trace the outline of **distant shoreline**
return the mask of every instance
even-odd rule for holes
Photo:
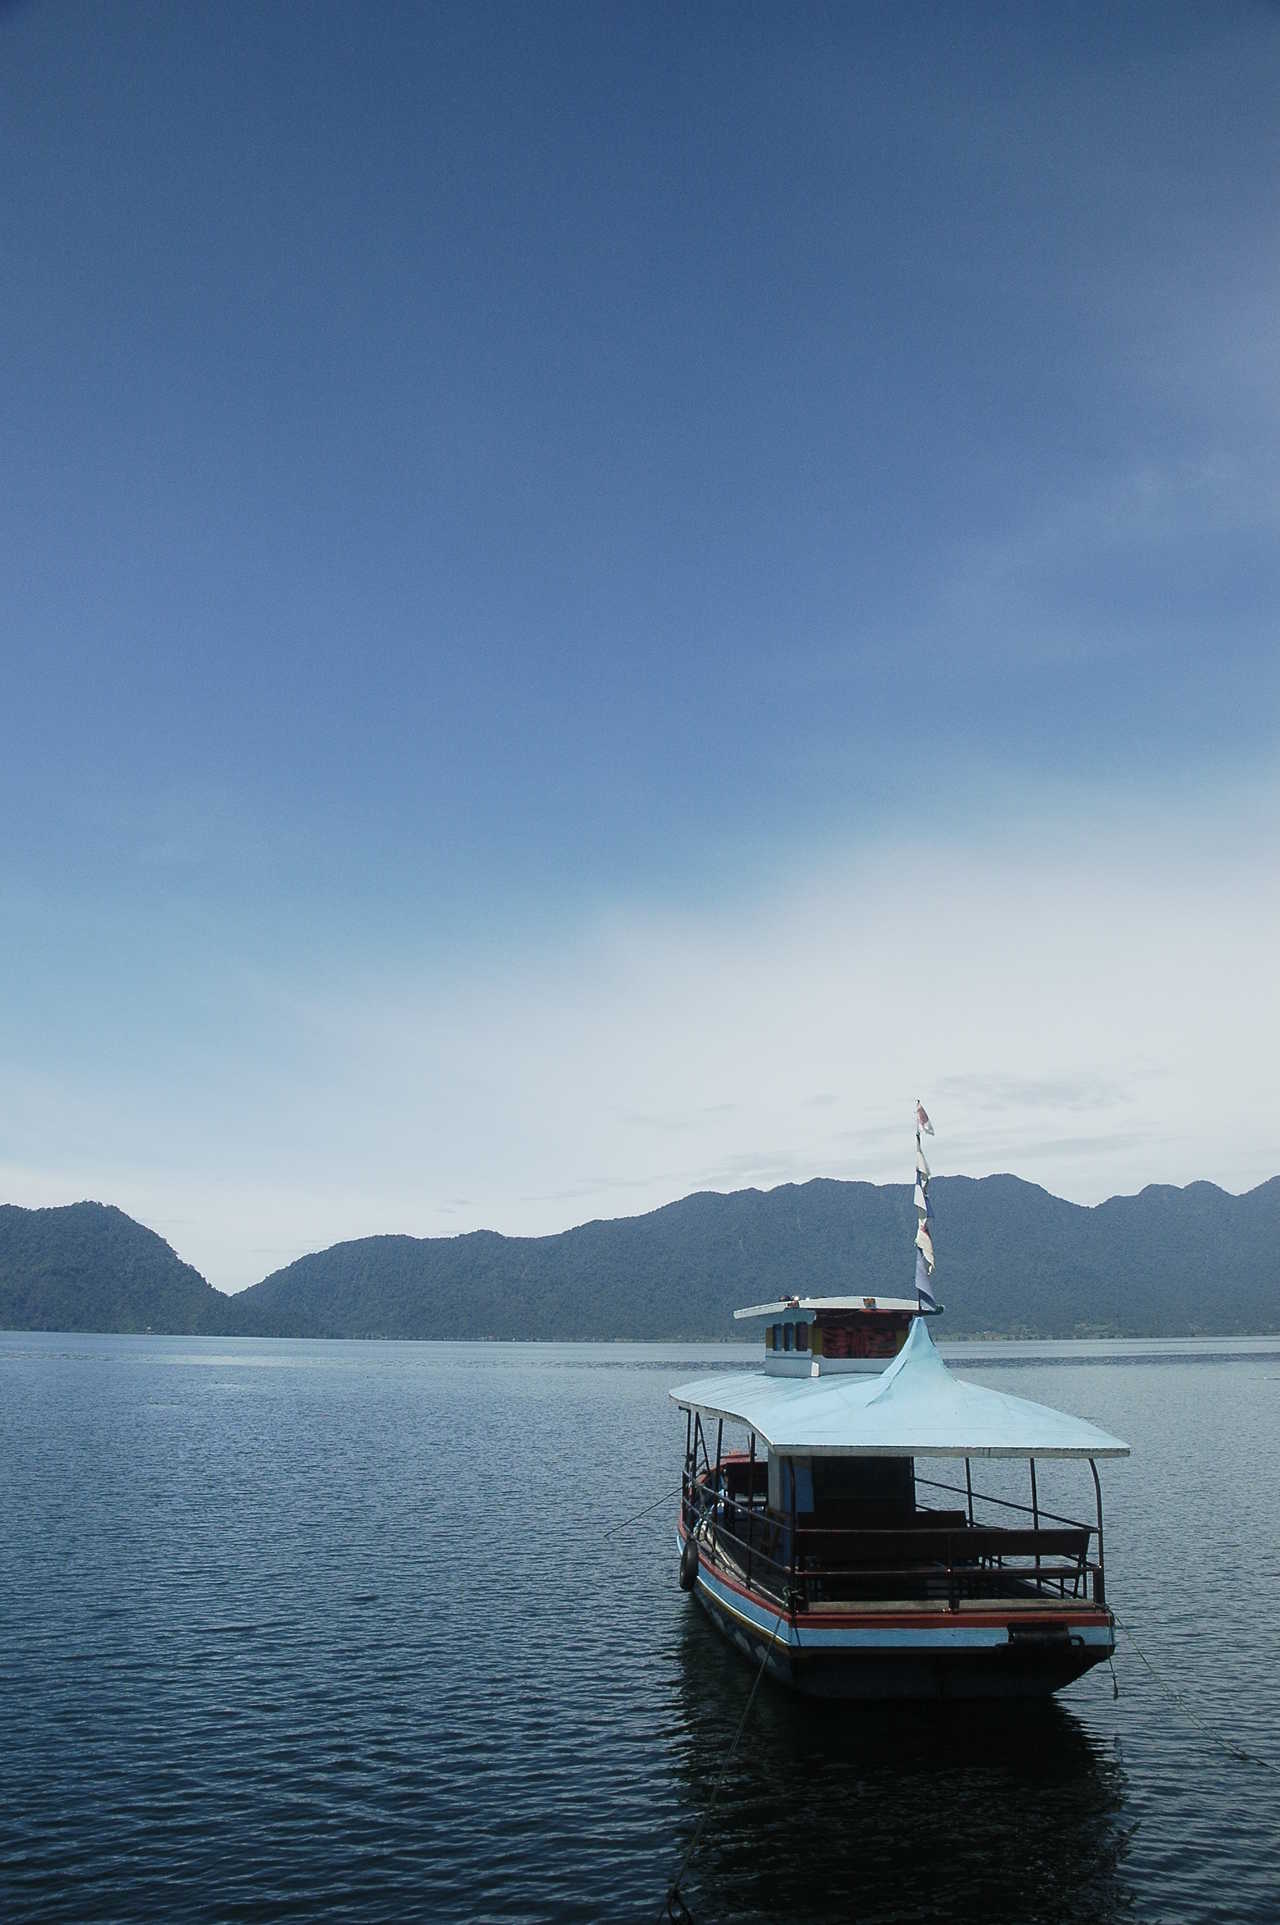
[[[624,1347],[693,1346],[741,1351],[754,1356],[760,1348],[758,1342],[713,1336],[683,1336],[564,1338],[479,1336],[438,1338],[361,1334],[327,1335],[225,1333],[152,1330],[116,1330],[30,1326],[0,1327],[0,1340],[18,1336],[126,1338],[141,1341],[179,1341],[205,1344],[320,1343],[426,1345],[447,1348],[481,1345],[547,1349]],[[972,1333],[940,1334],[936,1340],[941,1348],[963,1345],[991,1349],[1034,1346],[1109,1348],[1118,1345],[1168,1346],[1193,1344],[1222,1349],[1235,1344],[1273,1344],[1280,1350],[1280,1330],[1227,1333],[1179,1332],[1158,1334],[1121,1333],[1068,1337],[1030,1334]]]

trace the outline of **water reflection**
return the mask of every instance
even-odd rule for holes
[[[1071,1915],[1102,1922],[1129,1918],[1134,1899],[1123,1869],[1129,1834],[1124,1766],[1064,1705],[838,1706],[806,1701],[766,1679],[682,1891],[700,1925],[732,1920],[856,1921],[863,1925],[939,1920],[1019,1925]],[[692,1834],[737,1726],[754,1673],[691,1604],[679,1636],[675,1761],[686,1816],[676,1858]]]

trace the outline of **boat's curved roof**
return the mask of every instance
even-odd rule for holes
[[[681,1385],[669,1393],[680,1407],[745,1424],[777,1454],[816,1456],[927,1456],[1093,1458],[1129,1455],[1129,1445],[1090,1423],[1047,1406],[955,1378],[937,1351],[923,1318],[916,1318],[901,1351],[883,1373],[795,1377],[767,1376],[763,1370],[721,1374]]]
[[[918,1310],[918,1299],[865,1296],[801,1296],[779,1299],[735,1309],[732,1315],[736,1321],[765,1315],[778,1316],[794,1310],[833,1311],[854,1310],[863,1314],[879,1312],[910,1312],[914,1315]]]

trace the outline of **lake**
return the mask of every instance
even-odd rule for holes
[[[684,1427],[667,1388],[749,1351],[722,1345],[442,1345],[17,1334],[0,1335],[0,1915],[11,1920],[655,1920],[736,1732],[754,1674],[677,1585],[673,1531]],[[959,1374],[1079,1413],[1130,1441],[1133,1458],[1103,1465],[1109,1600],[1123,1623],[1114,1675],[1102,1666],[1047,1704],[1018,1707],[821,1707],[764,1682],[681,1892],[696,1921],[777,1921],[1273,1921],[1280,1913],[1276,1774],[1280,1761],[1280,1339],[1224,1342],[942,1346]],[[1088,1467],[1042,1466],[1046,1507],[1092,1518]]]

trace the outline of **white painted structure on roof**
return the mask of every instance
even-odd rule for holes
[[[1092,1424],[1050,1407],[955,1378],[935,1348],[924,1318],[916,1317],[899,1356],[878,1374],[781,1377],[758,1370],[711,1376],[678,1386],[669,1393],[679,1407],[746,1425],[775,1454],[809,1456],[877,1456],[1024,1457],[1093,1459],[1128,1455],[1130,1446]]]

